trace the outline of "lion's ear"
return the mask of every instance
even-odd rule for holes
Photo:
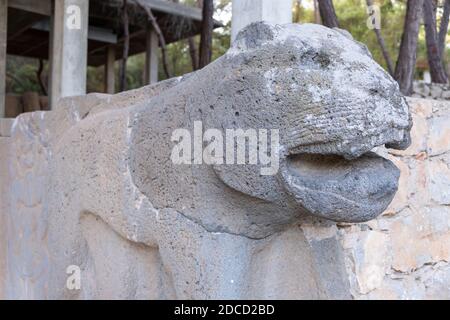
[[[243,47],[244,45],[246,48],[253,49],[259,47],[263,44],[270,41],[274,40],[276,36],[276,26],[267,22],[256,22],[249,25],[239,32],[233,44],[233,46]]]
[[[347,38],[351,40],[355,40],[354,39],[351,33],[348,31],[344,29],[339,29],[341,28],[334,27],[333,30],[334,30],[345,36]]]

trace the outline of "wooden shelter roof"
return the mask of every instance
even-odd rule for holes
[[[51,4],[51,0],[9,0],[8,17],[8,34],[7,53],[9,54],[48,60],[49,54],[49,39]],[[123,25],[121,19],[122,0],[90,0],[89,11],[88,54],[88,66],[99,66],[104,64],[106,60],[106,48],[112,44],[116,45],[117,60],[121,58],[123,46]],[[201,30],[202,13],[200,9],[165,0],[140,0],[152,10],[163,33],[167,44],[199,34]],[[130,41],[129,54],[132,55],[144,52],[146,48],[146,33],[148,21],[145,11],[136,4],[133,0],[129,0],[129,19]],[[216,22],[214,27],[221,27],[220,23]]]

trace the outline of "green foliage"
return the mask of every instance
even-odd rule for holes
[[[37,92],[42,93],[39,84],[37,77],[37,71],[39,67],[39,61],[36,59],[26,58],[14,56],[7,56],[7,67],[6,88],[6,92],[21,94],[28,91],[33,91]]]
[[[368,16],[366,2],[365,0],[347,0],[345,1],[336,1],[336,9],[339,19],[341,27],[350,31],[355,39],[366,44],[376,61],[386,68],[386,65],[374,31],[368,28],[367,23]],[[373,2],[380,5],[381,17],[381,33],[386,42],[387,48],[392,60],[395,62],[397,58],[403,30],[404,16],[406,7],[404,3],[398,1],[384,0]]]
[[[366,26],[368,17],[365,0],[333,0],[341,28],[348,30],[355,39],[366,44],[376,61],[384,67],[387,67],[374,32]],[[395,65],[402,36],[406,4],[406,0],[374,0],[374,3],[380,6],[381,16],[381,32],[385,40],[391,58]],[[28,91],[40,91],[36,75],[38,64],[35,60],[8,56],[8,73],[14,76],[15,80],[10,76],[7,80],[7,92],[21,93]],[[213,36],[213,59],[217,59],[226,52],[230,45],[231,23],[231,0],[215,0],[216,16],[225,26],[215,30]],[[179,76],[193,71],[187,39],[167,45],[167,56],[169,68],[174,76]],[[143,73],[145,63],[143,53],[129,58],[127,66],[127,71],[128,90],[140,87],[144,84]],[[314,23],[315,19],[313,0],[302,0],[300,6],[293,5],[293,17],[297,17],[302,23]],[[88,92],[103,92],[104,88],[103,78],[104,74],[104,67],[93,68],[89,67],[87,84]],[[426,50],[424,30],[422,26],[420,34],[417,54],[418,60],[418,76],[426,67]],[[196,7],[198,0],[182,0],[178,2]],[[163,81],[166,77],[163,71],[163,67],[160,58],[159,79]],[[119,62],[116,62],[116,84],[118,84]],[[198,52],[200,37],[196,36],[194,40]],[[438,8],[438,24],[442,13],[442,9]],[[445,60],[448,60],[448,50],[446,50]]]
[[[367,45],[375,60],[384,67],[387,67],[381,51],[375,34],[373,30],[368,28],[367,23],[368,16],[366,0],[335,0],[333,1],[339,21],[340,27],[349,31],[355,39]],[[406,7],[405,2],[389,0],[375,0],[374,4],[379,5],[381,14],[381,32],[385,40],[390,55],[395,64],[397,57],[403,30],[404,16]],[[314,22],[314,12],[312,1],[302,1],[303,5],[302,10],[305,11],[301,14],[302,22]]]

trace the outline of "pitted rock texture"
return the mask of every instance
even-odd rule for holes
[[[274,26],[262,23],[251,25],[241,32],[228,53],[204,69],[183,78],[180,83],[157,96],[148,103],[136,111],[132,134],[133,155],[131,165],[135,183],[157,208],[172,207],[212,231],[224,231],[260,239],[270,233],[278,226],[292,222],[299,214],[306,213],[338,221],[355,222],[369,220],[381,213],[391,201],[397,187],[398,171],[389,161],[363,155],[380,145],[403,148],[408,146],[411,122],[406,101],[399,91],[397,83],[373,60],[365,47],[340,31],[316,25],[296,25]],[[280,169],[277,175],[261,176],[259,166],[218,165],[213,167],[198,167],[175,166],[167,161],[172,150],[160,142],[168,139],[175,128],[187,128],[192,131],[194,120],[201,120],[204,128],[239,129],[259,128],[280,130]],[[340,162],[344,168],[329,169],[330,175],[307,185],[302,172],[294,169],[303,156],[322,155],[322,160],[317,164],[310,161],[307,166],[318,171],[330,164],[332,168],[336,158],[345,158]],[[353,178],[341,173],[358,170]],[[216,176],[232,189],[223,188]],[[325,187],[332,179],[336,184]],[[185,198],[186,191],[193,196]]]
[[[55,298],[252,298],[349,298],[349,284],[343,275],[345,268],[333,269],[334,260],[321,257],[328,247],[340,252],[340,246],[333,242],[315,241],[313,251],[298,223],[312,217],[345,222],[367,221],[381,214],[396,194],[399,172],[393,163],[370,152],[375,146],[385,146],[402,149],[408,146],[411,121],[407,103],[399,91],[397,84],[371,57],[366,48],[341,30],[333,30],[317,25],[273,25],[258,22],[243,30],[228,53],[200,71],[135,91],[113,96],[95,95],[63,100],[56,111],[22,115],[16,121],[12,136],[30,155],[21,160],[25,166],[11,179],[31,179],[35,186],[30,207],[18,207],[8,218],[12,230],[22,230],[33,244],[35,261],[23,256],[31,264],[50,265],[43,273],[30,273],[19,271],[5,287],[8,296]],[[204,129],[278,129],[280,134],[280,170],[273,176],[260,175],[260,165],[176,165],[171,160],[173,130],[181,128],[192,130],[195,121],[202,121]],[[66,289],[66,268],[71,265],[81,266],[84,285],[80,292]],[[20,250],[27,250],[19,238],[11,237],[9,246],[23,249],[8,251],[8,258],[16,264],[21,259]],[[36,170],[26,162],[32,156],[44,158]],[[150,276],[155,282],[142,284],[141,280]],[[36,220],[43,222],[36,230]],[[323,269],[314,267],[319,262]]]

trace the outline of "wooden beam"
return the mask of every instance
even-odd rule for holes
[[[110,45],[106,45],[104,46],[98,47],[94,49],[89,52],[89,55],[93,55],[99,52],[106,50],[109,46]],[[143,29],[130,34],[129,38],[130,38],[131,41],[134,38],[141,36],[145,33],[145,30]],[[122,38],[119,38],[115,44],[123,44],[124,40],[123,36]]]
[[[18,9],[43,15],[48,16],[52,15],[51,14],[51,0],[8,0],[8,6],[12,8]]]
[[[115,46],[111,45],[109,46],[108,46],[106,50],[107,52],[106,56],[105,71],[105,92],[109,94],[114,94],[115,92],[115,66],[116,54],[116,50]]]
[[[202,19],[202,13],[201,9],[165,0],[138,0],[143,4],[151,9],[156,13],[157,12],[163,13],[171,15],[181,16],[186,18],[201,21]],[[108,5],[104,5],[100,8],[93,2],[94,7],[100,11],[100,9],[107,10],[112,9],[116,9],[120,8],[122,4],[122,0],[109,0]],[[129,6],[139,9],[137,4],[134,1],[129,3]],[[137,14],[146,17],[145,13],[141,14],[141,10],[136,10]],[[92,10],[95,12],[96,10]]]
[[[49,45],[49,41],[43,41],[33,46],[27,46],[27,49],[21,51],[20,55],[33,57],[31,53],[37,50],[38,50],[43,47],[48,47]],[[46,58],[48,58],[47,56]]]
[[[150,25],[147,29],[146,40],[145,66],[145,84],[152,84],[158,82],[158,61],[159,45],[159,41],[158,37],[156,33]]]
[[[6,94],[5,90],[6,86],[6,64],[7,50],[6,52],[7,44],[7,27],[8,5],[8,0],[0,0],[0,118],[5,118],[5,100]]]
[[[102,42],[110,44],[117,44],[117,36],[113,30],[97,27],[93,26],[89,26],[88,33],[88,39],[91,40]],[[36,30],[45,31],[49,32],[50,28],[50,21],[51,20],[47,19],[34,24],[32,28]]]
[[[88,35],[88,39],[91,40],[107,43],[112,44],[116,44],[118,39],[117,33],[116,35],[113,30],[107,29],[93,26],[89,26]]]
[[[13,9],[9,9],[8,30],[8,40],[9,42],[20,36],[22,34],[36,23],[46,18],[41,15],[29,12],[26,12]]]
[[[141,2],[149,6],[152,10],[166,13],[172,15],[182,16],[188,18],[200,21],[202,20],[202,13],[201,9],[195,7],[187,6],[182,4],[164,0],[141,0]]]

